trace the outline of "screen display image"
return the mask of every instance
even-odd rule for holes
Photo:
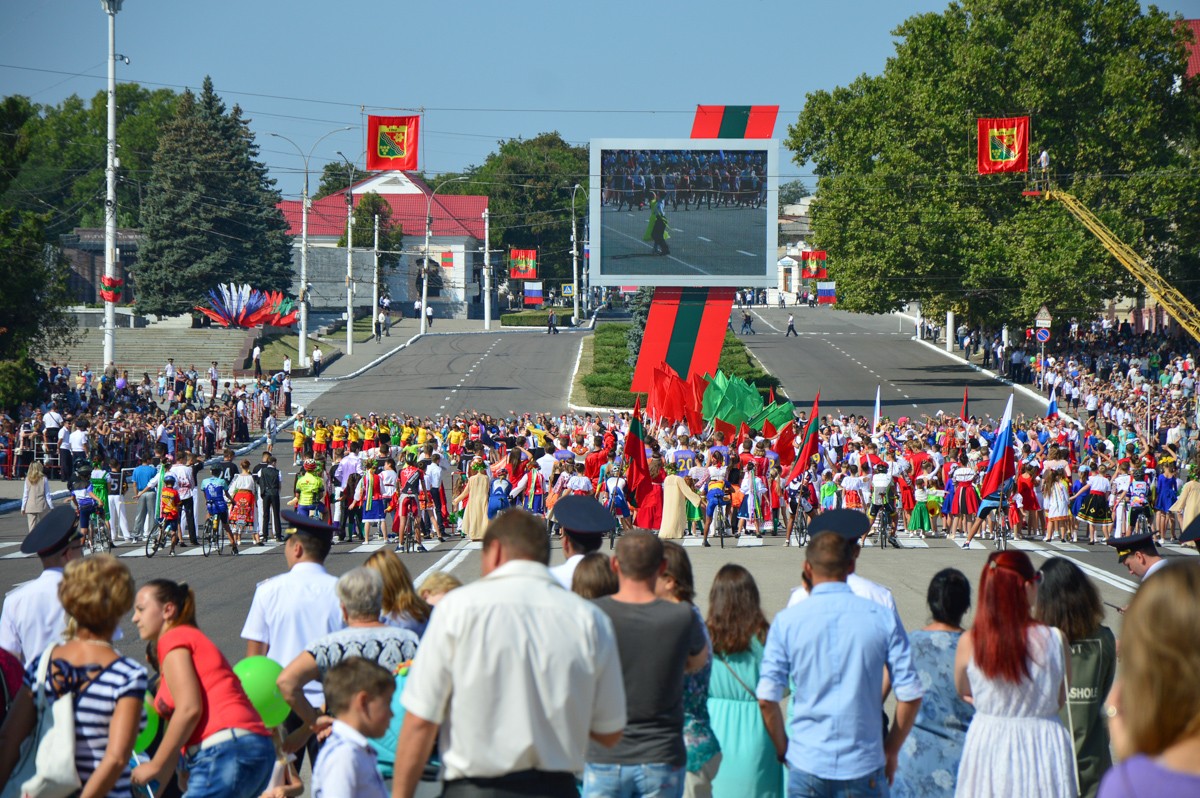
[[[776,142],[732,140],[603,140],[592,142],[591,242],[591,281],[593,285],[762,286],[775,285],[777,227]]]

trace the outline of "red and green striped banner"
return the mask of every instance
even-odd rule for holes
[[[453,268],[454,264],[454,258],[453,253],[449,251],[441,252],[440,260],[442,268]]]
[[[655,291],[645,329],[631,389],[634,393],[648,393],[654,382],[654,369],[665,362],[686,382],[696,374],[715,373],[734,298],[734,288],[678,287],[658,287]]]
[[[779,109],[778,105],[767,106],[763,105],[755,106],[698,105],[690,138],[697,139],[727,138],[732,139],[768,139],[772,137]]]

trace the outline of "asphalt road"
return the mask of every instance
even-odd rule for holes
[[[671,255],[661,256],[652,255],[652,242],[643,240],[650,214],[649,208],[639,211],[618,211],[606,207],[601,210],[602,235],[601,244],[601,273],[605,276],[660,275],[678,275],[692,277],[707,275],[730,276],[752,276],[764,274],[766,266],[766,209],[733,208],[693,209],[689,211],[667,211],[670,234],[667,242]]]
[[[826,309],[800,309],[796,313],[799,339],[784,339],[787,311],[757,309],[755,324],[761,334],[748,338],[752,350],[783,379],[788,395],[806,408],[817,386],[822,390],[822,408],[871,413],[876,383],[883,386],[886,414],[959,410],[964,382],[969,385],[973,411],[999,415],[1010,390],[898,334],[896,317],[861,317]],[[426,337],[365,376],[349,382],[320,384],[329,388],[312,403],[314,412],[326,414],[367,411],[428,413],[476,408],[502,414],[517,408],[562,410],[579,342],[577,335],[511,334]],[[236,558],[228,555],[144,558],[140,549],[117,549],[139,582],[159,575],[187,581],[197,589],[200,623],[233,661],[246,652],[240,633],[256,583],[285,569],[281,550],[262,546]],[[948,541],[934,540],[901,550],[868,548],[860,555],[859,572],[893,589],[904,625],[918,628],[929,620],[924,598],[929,579],[942,567],[958,567],[975,583],[988,551],[977,542],[973,551],[964,551]],[[702,609],[714,574],[726,562],[742,563],[756,575],[768,618],[783,608],[800,575],[803,552],[769,536],[760,545],[690,548]],[[1108,548],[1021,542],[1038,564],[1049,556],[1069,556],[1092,576],[1106,601],[1123,607],[1137,585]],[[40,564],[16,551],[25,523],[17,513],[0,516],[0,585],[9,587],[36,577]],[[479,576],[479,553],[460,543],[446,543],[429,553],[402,555],[415,578],[432,569],[450,570],[467,582]],[[339,574],[363,562],[368,552],[360,546],[336,545],[327,566]],[[275,447],[289,484],[291,473],[290,437],[283,436]],[[142,649],[128,620],[124,626],[124,652],[140,657]],[[1039,413],[1039,406],[1018,396],[1018,408]],[[1195,551],[1169,547],[1166,556],[1195,556]],[[1110,611],[1108,623],[1119,628],[1119,618]],[[553,562],[562,560],[555,546]]]

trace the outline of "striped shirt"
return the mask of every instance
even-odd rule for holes
[[[44,686],[47,703],[69,692],[75,694],[75,758],[79,778],[85,784],[102,760],[108,746],[109,726],[118,701],[123,698],[134,697],[141,701],[147,689],[147,677],[143,667],[129,657],[119,657],[108,666],[93,665],[77,666],[58,658],[51,660],[47,681]],[[115,785],[107,795],[111,798],[128,798],[132,796],[130,767],[126,765]],[[25,671],[24,684],[34,692],[40,663],[39,655],[30,661]],[[144,709],[138,729],[145,727]]]

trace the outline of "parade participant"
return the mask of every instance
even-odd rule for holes
[[[1120,537],[1110,537],[1106,543],[1116,549],[1119,563],[1125,566],[1132,575],[1144,581],[1167,564],[1167,560],[1160,556],[1154,544],[1154,537],[1151,532]]]
[[[393,524],[393,528],[402,543],[407,531],[412,527],[418,550],[425,551],[421,526],[418,522],[420,511],[420,496],[426,489],[423,470],[417,466],[417,458],[415,454],[407,454],[405,460],[405,465],[401,470],[397,478],[397,497]]]
[[[901,548],[895,534],[896,526],[896,502],[895,483],[886,463],[882,463],[875,466],[875,473],[872,477],[870,486],[871,498],[871,505],[867,516],[873,524],[878,515],[882,513],[884,518],[883,522],[888,529],[887,540],[889,544],[896,548]],[[869,528],[863,539],[864,544],[870,532]]]
[[[255,525],[256,507],[256,484],[250,469],[249,459],[243,459],[240,464],[240,472],[231,480],[226,493],[231,497],[232,505],[229,515],[229,522],[226,526],[230,533],[230,538],[234,554],[238,554],[242,539],[242,530],[248,528],[252,531],[253,545],[260,545],[264,539]]]
[[[723,507],[727,504],[725,498],[726,481],[728,473],[724,465],[724,459],[721,453],[710,449],[706,497],[705,516],[703,536],[703,546],[707,547],[711,546],[708,540],[714,514],[718,512],[724,512]]]
[[[603,537],[616,527],[617,521],[602,503],[590,496],[567,495],[554,504],[553,517],[562,531],[564,563],[549,569],[551,574],[564,588],[570,590],[575,569],[584,556],[599,549],[603,541]]]
[[[95,493],[93,487],[87,479],[80,479],[76,481],[80,486],[70,491],[67,498],[77,513],[79,524],[79,528],[82,534],[85,546],[89,549],[93,548],[92,532],[93,524],[93,515],[103,512],[100,499]]]
[[[72,507],[61,505],[48,512],[23,540],[19,550],[24,554],[37,554],[43,570],[37,578],[18,587],[5,596],[0,618],[0,646],[26,665],[52,642],[61,639],[66,623],[62,606],[57,596],[66,564],[82,556],[84,544],[80,535],[78,518]]]
[[[296,507],[296,512],[302,516],[309,517],[318,514],[319,503],[324,492],[324,484],[322,478],[318,475],[319,465],[316,460],[306,460],[303,466],[303,470],[295,484],[295,495],[287,504]]]
[[[965,532],[968,519],[979,514],[980,498],[975,483],[977,472],[974,466],[968,462],[961,462],[951,470],[952,491],[949,510],[951,522],[947,535]],[[969,545],[969,540],[964,546]]]
[[[375,460],[367,459],[363,464],[363,474],[355,489],[352,500],[353,506],[361,512],[363,528],[363,541],[368,544],[371,539],[371,526],[374,525],[378,532],[380,541],[386,541],[384,526],[386,511],[386,503],[383,496],[380,470]]]
[[[699,519],[699,509],[705,500],[692,487],[690,477],[676,473],[670,473],[663,481],[663,508],[662,523],[659,533],[660,538],[675,539],[682,538],[690,525],[691,514],[694,509]]]
[[[491,483],[486,463],[472,461],[469,465],[469,477],[454,500],[454,506],[463,506],[462,529],[467,538],[471,540],[482,540],[488,524],[488,500]]]
[[[598,485],[597,492],[598,497],[607,510],[617,519],[623,529],[632,529],[632,522],[629,503],[627,497],[627,479],[622,475],[624,470],[621,466],[613,465]]]
[[[229,492],[229,487],[221,472],[214,471],[213,475],[202,481],[200,487],[206,502],[206,510],[209,517],[216,517],[218,525],[218,534],[228,534],[234,554],[238,552],[236,540],[230,526],[227,499]]]
[[[288,572],[258,583],[241,635],[247,642],[246,657],[264,655],[280,663],[290,663],[313,641],[344,626],[335,590],[337,578],[327,572],[324,565],[332,544],[333,526],[286,510],[282,516],[290,526],[282,548]],[[303,687],[306,698],[313,706],[322,706],[323,698],[319,682],[310,682]],[[293,713],[284,723],[290,733],[300,727],[303,722]]]
[[[1087,478],[1085,484],[1072,496],[1072,500],[1083,497],[1083,501],[1077,516],[1088,523],[1089,540],[1088,544],[1093,546],[1096,542],[1098,531],[1107,531],[1112,525],[1112,513],[1109,501],[1111,490],[1111,483],[1107,476],[1107,468],[1101,464]]]
[[[519,501],[521,507],[534,515],[545,516],[547,511],[546,505],[547,481],[540,467],[533,467],[526,470],[517,482],[510,493],[510,498],[515,501]]]

